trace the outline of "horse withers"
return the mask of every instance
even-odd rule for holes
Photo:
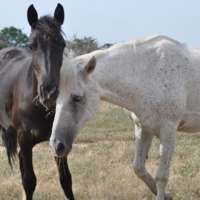
[[[133,167],[136,174],[150,189],[157,196],[157,200],[172,200],[171,194],[165,191],[169,176],[169,169],[174,150],[177,130],[185,132],[200,132],[200,126],[200,52],[198,48],[193,47],[189,47],[165,36],[160,35],[141,40],[136,40],[114,45],[106,50],[101,50],[77,57],[71,60],[64,62],[61,71],[60,93],[57,100],[55,117],[50,142],[56,156],[65,157],[71,149],[74,140],[86,123],[89,120],[96,114],[101,100],[110,102],[127,109],[131,118],[135,121],[136,149]],[[160,142],[160,159],[158,168],[154,179],[148,172],[145,163],[151,146],[153,135],[159,138]]]
[[[63,51],[65,47],[65,41],[62,35],[61,25],[64,23],[64,10],[62,5],[58,4],[54,13],[54,17],[48,16],[44,16],[38,19],[38,15],[33,5],[30,6],[27,13],[28,21],[31,27],[31,32],[29,42],[29,48],[15,47],[6,48],[0,51],[0,124],[2,127],[2,136],[7,152],[9,163],[12,168],[12,163],[17,153],[17,141],[20,147],[19,156],[19,161],[23,186],[26,200],[31,200],[36,186],[36,175],[35,177],[32,161],[32,148],[38,143],[48,140],[50,136],[54,115],[51,108],[54,105],[59,93],[60,71],[63,58]],[[63,165],[58,166],[60,177],[60,181],[63,189],[67,197],[72,200],[74,199],[71,187],[71,177],[65,161]]]

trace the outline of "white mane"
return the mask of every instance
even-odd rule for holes
[[[102,56],[107,54],[111,51],[116,50],[121,48],[133,46],[134,51],[136,49],[136,45],[139,45],[151,41],[160,37],[163,37],[168,38],[167,36],[161,35],[155,35],[153,36],[148,37],[141,39],[137,39],[130,41],[119,43],[114,45],[107,49],[103,50],[97,50],[90,53],[79,56],[74,58],[74,56],[70,57],[68,56],[69,59],[64,59],[63,62],[61,70],[60,90],[61,94],[62,92],[64,93],[70,90],[75,86],[76,86],[77,80],[77,67],[78,65],[82,66],[86,66],[86,65],[93,56],[95,56],[97,60],[102,57]],[[66,49],[65,50],[65,54],[68,55],[69,55],[70,52]]]
[[[63,61],[60,73],[61,74],[60,81],[60,93],[63,94],[67,91],[68,91],[75,85],[77,81],[76,76],[77,76],[77,72],[76,67],[72,67],[74,66],[72,60],[76,57],[76,53],[71,49],[70,51],[66,46],[63,53]]]

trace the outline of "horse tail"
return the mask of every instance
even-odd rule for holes
[[[3,145],[5,146],[7,153],[8,161],[11,168],[12,169],[13,169],[12,166],[13,162],[14,162],[17,155],[17,139],[16,134],[13,133],[9,131],[2,127],[1,126],[2,132],[2,137]]]

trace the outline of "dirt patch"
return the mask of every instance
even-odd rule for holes
[[[91,142],[93,141],[87,142],[77,142],[73,143],[73,146],[80,147],[80,148],[87,147],[91,144],[97,144],[95,145],[102,144],[110,144],[112,143],[119,144],[125,141],[121,140],[112,141],[108,140],[103,140],[105,141]],[[41,143],[42,144],[38,144],[33,148],[33,152],[35,149],[39,149],[43,148],[41,149],[45,148],[49,148],[50,149],[49,145],[45,145]],[[6,151],[5,147],[4,146],[0,146],[0,152],[5,151]],[[19,151],[19,146],[18,149]]]
[[[103,140],[105,141],[91,142],[77,142],[73,143],[73,146],[82,147],[87,147],[91,144],[96,144],[94,145],[103,144],[112,144],[112,143],[116,144],[120,144],[124,142],[126,142],[126,140],[115,140],[117,141]]]
[[[92,144],[90,143],[74,143],[73,146],[82,147],[88,147],[89,144]]]
[[[5,147],[4,146],[0,146],[0,152],[3,151],[5,151]]]

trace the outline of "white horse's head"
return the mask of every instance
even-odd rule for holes
[[[99,90],[98,84],[93,80],[90,74],[94,71],[96,64],[96,58],[92,57],[89,61],[82,61],[81,63],[79,57],[72,59],[68,59],[64,61],[62,66],[61,73],[60,94],[57,100],[55,117],[53,125],[52,132],[50,140],[50,144],[56,156],[62,156],[68,154],[71,149],[74,140],[83,127],[85,123],[93,117],[97,113],[100,101]]]

